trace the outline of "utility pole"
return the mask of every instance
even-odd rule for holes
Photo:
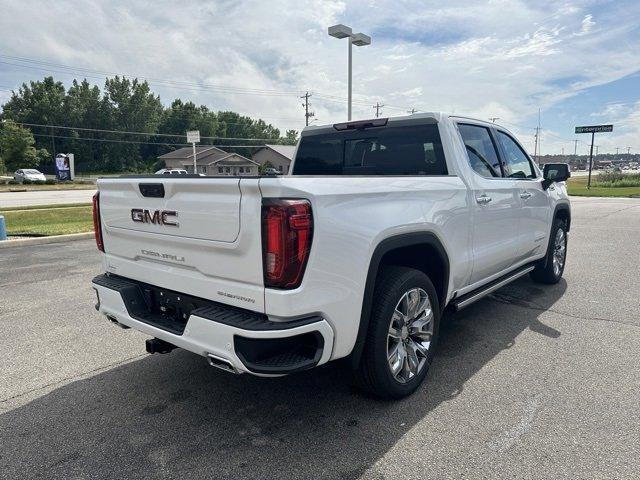
[[[564,147],[562,147],[561,152],[562,156],[564,156]]]
[[[309,110],[310,102],[309,104],[309,99],[312,95],[307,91],[304,96],[299,97],[303,99],[304,99],[304,103],[302,103],[302,105],[305,109],[305,123],[307,127],[309,124],[309,118],[315,116],[314,112],[310,112]]]
[[[575,139],[574,142],[574,156],[577,156],[577,147],[578,139]]]
[[[616,156],[618,156],[619,152],[619,147],[616,147]]]
[[[627,148],[627,155],[631,154],[630,153],[630,151],[631,147],[629,145]]]
[[[490,117],[489,120],[493,123],[497,122],[496,121],[497,119],[498,121],[499,117]]]
[[[534,140],[534,161],[535,159],[536,163],[540,163],[537,161],[538,149],[537,151],[538,143],[538,139],[539,127],[536,127],[535,129]]]
[[[376,111],[375,116],[377,118],[379,117],[381,108],[384,107],[384,104],[380,104],[378,101],[373,107]]]

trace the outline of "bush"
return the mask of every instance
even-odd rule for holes
[[[36,180],[32,182],[34,183],[32,184],[39,185],[45,185],[46,183],[46,179],[45,181],[41,180]]]
[[[22,184],[25,185],[29,185],[33,183],[30,179],[25,179],[27,178],[23,179]]]
[[[16,185],[19,183],[16,180],[12,179],[13,180],[9,180],[8,183],[10,185]]]
[[[55,179],[47,179],[45,182],[45,184],[49,185],[53,185],[57,184],[57,180]]]
[[[608,172],[604,173],[601,173],[596,177],[595,182],[597,186],[612,188],[632,187],[636,187],[640,186],[640,174],[637,173],[633,174],[625,174],[621,172]]]

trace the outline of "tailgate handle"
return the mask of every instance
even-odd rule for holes
[[[165,193],[164,189],[164,185],[160,183],[141,183],[139,185],[140,193],[145,197],[160,198],[164,198]]]

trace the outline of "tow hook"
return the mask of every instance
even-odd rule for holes
[[[158,353],[163,354],[169,353],[176,348],[176,346],[165,341],[157,338],[147,339],[145,343],[146,345],[146,351],[150,354]]]

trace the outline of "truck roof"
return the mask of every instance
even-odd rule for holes
[[[486,120],[460,115],[452,114],[444,112],[426,112],[407,115],[390,117],[386,118],[387,121],[387,125],[399,126],[436,123],[446,118],[454,118],[468,120],[478,123],[494,126],[499,126],[507,131],[506,128],[498,124],[492,123]],[[377,118],[375,119],[362,119],[352,120],[348,122],[339,122],[334,124],[316,125],[306,127],[301,131],[301,136],[320,134],[321,133],[335,132],[334,125],[345,123],[383,121],[385,118]]]

